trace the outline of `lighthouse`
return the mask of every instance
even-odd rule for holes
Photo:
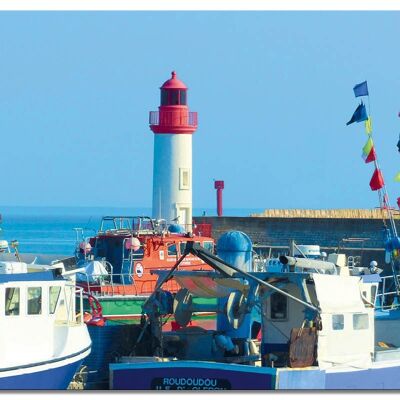
[[[153,188],[152,217],[158,219],[164,219],[169,223],[177,223],[183,225],[188,231],[192,231],[192,134],[197,130],[197,113],[189,111],[187,103],[187,87],[177,76],[174,70],[171,77],[160,87],[161,93],[159,111],[150,111],[150,127],[154,134]]]

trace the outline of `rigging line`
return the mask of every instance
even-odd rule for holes
[[[378,190],[378,194],[383,223],[386,227],[385,220],[385,209],[389,220],[392,231],[392,236],[397,238],[397,231],[390,203],[389,197],[386,186],[385,181],[383,181],[383,187]],[[390,257],[390,261],[392,271],[394,278],[394,282],[396,290],[398,294],[400,290],[400,283],[396,275],[394,258],[391,251]],[[379,166],[377,153],[374,141],[373,141],[373,145],[375,149],[375,158],[374,163],[375,169],[380,170]],[[368,117],[371,118],[371,106],[370,97],[368,93]],[[372,118],[371,120],[371,131],[369,137],[373,140],[372,137],[373,128],[372,127]]]
[[[383,181],[383,187],[378,190],[378,194],[383,223],[386,227],[385,219],[385,209],[389,220],[392,231],[392,236],[397,237],[397,231],[391,207],[388,193],[386,187],[385,181]],[[390,256],[391,262],[390,262],[395,284],[396,290],[399,294],[400,288],[400,283],[396,275],[394,259],[392,253]],[[375,149],[375,156],[374,165],[376,170],[380,170],[379,166],[377,153],[374,141],[373,141],[373,145]],[[367,95],[368,101],[368,118],[371,118],[371,103],[369,94]],[[372,126],[372,118],[370,121],[371,125],[370,126],[371,132],[368,134],[372,141],[372,136],[373,129]]]

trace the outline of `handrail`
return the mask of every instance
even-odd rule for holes
[[[157,282],[155,279],[143,279],[136,281],[131,273],[118,274],[120,273],[112,274],[88,274],[84,272],[80,274],[85,276],[85,280],[77,281],[77,286],[85,288],[83,289],[90,293],[96,293],[96,296],[121,295],[134,295],[138,296],[152,293],[153,290]],[[175,291],[179,289],[177,282],[172,281],[167,282],[168,289],[166,290]],[[115,282],[115,277],[121,278],[122,276],[121,282]],[[128,278],[132,278],[130,283],[126,283]],[[103,289],[107,287],[107,291]]]
[[[382,283],[381,287],[381,291],[377,293],[376,298],[376,299],[380,298],[380,306],[375,306],[376,309],[391,309],[395,308],[400,307],[400,304],[396,304],[395,306],[392,302],[392,304],[386,306],[385,303],[387,296],[394,295],[399,295],[398,291],[396,290],[394,291],[389,288],[394,284],[395,284],[395,279],[399,279],[400,275],[392,276],[394,275],[387,275],[389,276],[385,276],[381,277]],[[392,284],[391,286],[389,280],[393,280]],[[387,289],[388,291],[385,290]],[[376,305],[376,300],[375,303]]]
[[[184,109],[180,110],[168,111],[163,110],[162,112],[156,111],[150,111],[149,118],[149,125],[158,125],[173,126],[177,125],[182,126],[194,126],[194,127],[198,125],[198,116],[197,112],[191,112]]]

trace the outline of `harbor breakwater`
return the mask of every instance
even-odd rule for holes
[[[298,244],[319,245],[322,251],[332,252],[339,247],[349,256],[359,256],[363,266],[367,266],[371,260],[376,260],[382,269],[384,262],[384,227],[390,225],[387,216],[387,212],[376,209],[368,210],[266,210],[262,213],[244,217],[225,216],[221,217],[209,217],[205,216],[195,217],[195,224],[211,227],[211,233],[216,240],[225,232],[231,230],[238,230],[246,233],[251,239],[255,248],[259,248],[264,254],[268,254],[271,247],[273,256],[288,249],[290,240],[294,240]],[[400,230],[400,213],[394,210],[393,215],[397,229]]]

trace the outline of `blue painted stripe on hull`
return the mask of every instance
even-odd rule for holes
[[[82,363],[82,359],[78,361],[59,367],[33,373],[30,373],[7,377],[0,378],[0,390],[59,390],[66,389],[71,381],[75,373]]]
[[[276,370],[271,368],[263,368],[230,364],[190,362],[150,363],[130,364],[110,364],[110,385],[113,390],[232,390],[271,390],[275,388],[275,376]],[[207,385],[207,382],[214,382],[214,385]],[[198,383],[203,381],[205,385]]]
[[[375,319],[378,320],[396,320],[396,321],[400,319],[400,310],[396,310],[379,310],[375,311]]]

